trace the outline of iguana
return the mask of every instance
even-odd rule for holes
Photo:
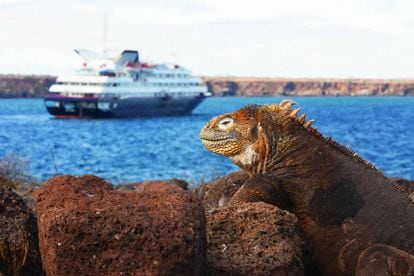
[[[330,138],[326,138],[311,125],[313,120],[306,121],[306,114],[298,116],[299,109],[292,110],[293,100],[284,100],[278,105],[249,105],[234,112],[217,116],[210,121],[201,129],[200,136],[203,144],[208,150],[228,157],[251,176],[235,194],[229,204],[262,201],[277,205],[296,214],[314,262],[323,275],[414,275],[414,205],[408,195],[367,161]]]

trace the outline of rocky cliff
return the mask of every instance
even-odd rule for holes
[[[364,79],[300,79],[266,78],[234,77],[204,77],[202,78],[207,85],[210,92],[217,96],[414,96],[414,80],[386,80]],[[42,97],[47,91],[56,78],[53,76],[42,76],[4,75],[0,75],[0,98],[20,97],[29,98]]]
[[[55,81],[56,77],[52,76],[18,75],[0,75],[0,98],[35,98],[42,97],[47,91],[54,81]]]
[[[203,79],[206,83],[210,91],[217,96],[410,96],[414,96],[414,80],[385,80],[363,79],[293,79],[271,78],[224,77],[204,77]]]

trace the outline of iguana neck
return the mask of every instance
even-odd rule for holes
[[[352,152],[333,141],[324,137],[314,129],[306,129],[300,126],[295,126],[285,129],[285,131],[278,134],[276,146],[268,153],[272,156],[267,158],[268,161],[265,167],[264,173],[269,173],[273,175],[287,183],[285,189],[293,203],[302,204],[308,204],[312,197],[314,192],[319,189],[326,189],[338,181],[355,179],[359,176],[373,175],[383,177],[375,169],[364,163],[365,161],[360,158],[355,156]]]
[[[303,130],[294,135],[283,135],[279,138],[274,156],[268,164],[267,169],[270,173],[284,178],[285,179],[294,179],[299,182],[303,179],[309,180],[311,178],[317,173],[319,179],[322,174],[329,174],[330,169],[327,163],[333,160],[326,160],[329,152],[328,145],[321,140],[305,130]]]

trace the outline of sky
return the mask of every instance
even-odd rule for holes
[[[56,75],[69,73],[82,62],[72,49],[84,48],[99,52],[104,48],[104,18],[107,13],[107,39],[106,48],[114,55],[125,49],[138,49],[142,59],[151,62],[170,62],[179,64],[192,70],[195,74],[209,76],[238,76],[304,78],[375,78],[414,79],[414,0],[260,0],[249,1],[243,0],[70,0],[66,1],[46,0],[0,0],[0,74],[41,74]]]

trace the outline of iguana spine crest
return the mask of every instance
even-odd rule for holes
[[[297,116],[300,108],[294,110],[293,111],[291,107],[297,103],[292,100],[286,99],[281,101],[279,105],[275,104],[268,105],[264,105],[274,112],[286,111],[283,113],[288,115],[285,117],[288,119],[292,119],[299,124],[303,126],[303,128],[310,132],[324,142],[360,163],[361,163],[368,168],[373,169],[376,173],[385,178],[389,179],[393,186],[398,190],[414,205],[414,200],[393,180],[385,176],[382,171],[377,168],[369,161],[365,159],[352,150],[340,144],[330,137],[326,137],[315,128],[311,126],[314,121],[313,119],[306,121],[306,114],[304,113],[299,117]]]

